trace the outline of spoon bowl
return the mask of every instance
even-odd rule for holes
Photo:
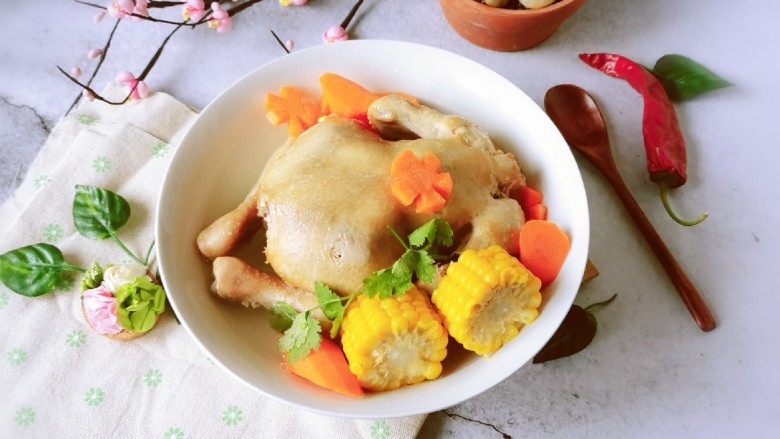
[[[545,110],[570,146],[584,155],[602,174],[610,183],[671,280],[688,310],[700,328],[705,332],[713,330],[716,326],[715,320],[710,310],[694,285],[643,212],[625,184],[616,167],[612,155],[606,125],[603,117],[595,101],[584,89],[572,84],[563,84],[549,88],[544,99]]]

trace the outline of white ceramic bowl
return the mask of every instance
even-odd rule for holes
[[[494,72],[470,60],[442,50],[409,43],[385,41],[349,41],[298,51],[258,68],[228,88],[201,113],[179,145],[166,175],[157,208],[156,230],[159,264],[170,302],[182,324],[201,347],[229,374],[268,397],[314,412],[342,417],[384,418],[426,413],[453,406],[486,390],[514,373],[540,350],[562,322],[578,290],[586,261],[589,236],[589,221],[586,198],[580,173],[565,141],[543,111],[517,87]],[[248,309],[216,299],[210,292],[210,266],[198,252],[195,242],[197,234],[208,224],[240,203],[259,175],[271,153],[286,139],[286,126],[273,127],[264,119],[263,103],[265,94],[288,84],[304,87],[319,95],[318,76],[327,71],[339,73],[375,91],[404,91],[443,112],[461,115],[476,122],[486,129],[499,147],[516,154],[529,181],[543,191],[551,219],[564,229],[571,239],[572,248],[557,280],[544,290],[544,302],[539,318],[489,359],[471,355],[454,355],[439,379],[393,391],[352,398],[325,390],[287,373],[280,366],[282,359],[276,345],[279,335],[269,327],[267,311]],[[253,262],[262,262],[261,239],[254,248],[245,247],[243,256]]]

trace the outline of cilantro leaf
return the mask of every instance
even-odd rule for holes
[[[441,219],[433,219],[414,230],[408,237],[409,243],[411,246],[419,248],[428,245],[433,245],[437,243],[447,246],[452,246],[453,232],[451,226],[445,221]]]
[[[333,339],[338,335],[340,327],[343,321],[344,315],[345,314],[340,314],[340,315],[336,317],[333,321],[333,323],[330,332],[330,338]]]
[[[278,301],[271,307],[271,317],[270,324],[272,328],[280,332],[284,332],[291,327],[295,318],[298,313],[295,309],[286,302]]]
[[[408,235],[409,245],[416,247],[421,247],[425,245],[426,241],[433,242],[436,236],[437,227],[435,219],[424,224],[416,229]]]
[[[378,295],[380,299],[388,298],[394,295],[399,295],[404,293],[414,286],[411,281],[411,271],[409,271],[407,276],[400,276],[394,275],[391,267],[375,272],[370,276],[364,280],[364,293],[370,297],[374,297]]]
[[[345,308],[341,302],[342,298],[334,292],[325,284],[319,281],[315,282],[315,294],[319,302],[321,308],[324,314],[329,320],[333,320],[344,313]]]
[[[318,349],[321,341],[321,328],[319,322],[310,315],[309,311],[297,314],[293,321],[291,326],[285,332],[283,336],[279,339],[278,346],[281,351],[287,354],[287,358],[290,363],[294,363],[308,355],[310,351]]]
[[[452,246],[454,233],[449,223],[445,221],[440,219],[436,219],[437,228],[436,231],[436,241],[445,246],[446,247]]]
[[[421,250],[416,252],[414,271],[418,279],[424,282],[432,282],[436,273],[435,260],[429,255],[427,251]]]

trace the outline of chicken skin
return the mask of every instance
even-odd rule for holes
[[[376,271],[390,266],[405,251],[387,227],[391,226],[404,236],[434,217],[449,221],[456,235],[455,250],[478,249],[495,244],[516,252],[515,234],[525,220],[516,201],[505,196],[511,189],[526,184],[515,157],[495,148],[488,135],[471,122],[460,117],[441,114],[431,108],[411,103],[399,96],[389,95],[375,101],[369,109],[368,118],[381,136],[355,120],[330,116],[280,147],[269,160],[258,181],[243,203],[208,227],[198,237],[199,249],[210,260],[227,255],[243,236],[254,232],[257,218],[261,218],[266,234],[265,258],[276,274],[293,290],[313,291],[315,282],[323,282],[339,294],[349,294],[361,289],[364,279]],[[429,151],[439,158],[442,172],[449,172],[454,187],[444,208],[434,214],[417,214],[412,207],[404,207],[392,196],[390,168],[395,156],[408,149],[419,157]],[[256,218],[247,213],[256,211]]]

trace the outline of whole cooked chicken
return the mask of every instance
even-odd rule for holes
[[[215,292],[223,297],[254,305],[268,305],[257,297],[261,290],[313,291],[315,282],[323,282],[339,294],[345,295],[359,290],[370,274],[391,265],[405,251],[387,227],[391,226],[402,234],[407,233],[435,217],[446,220],[455,232],[454,250],[479,249],[496,244],[512,252],[516,250],[515,233],[525,219],[517,202],[505,195],[511,190],[526,183],[514,156],[496,149],[487,134],[473,123],[459,116],[444,115],[430,108],[412,103],[396,95],[389,95],[375,101],[369,108],[368,118],[379,134],[359,121],[331,115],[281,146],[269,160],[256,185],[241,204],[202,231],[197,240],[200,251],[211,260],[226,257],[236,245],[261,227],[265,230],[267,246],[264,250],[268,263],[283,282],[238,262],[214,264]],[[444,208],[434,214],[417,214],[413,207],[403,207],[391,194],[390,164],[398,154],[409,149],[418,157],[429,151],[439,157],[442,172],[448,172],[452,180],[452,191]]]

